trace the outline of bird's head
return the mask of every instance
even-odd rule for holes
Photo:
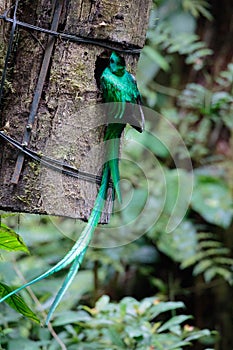
[[[114,52],[113,52],[110,57],[109,65],[110,71],[114,74],[118,76],[123,76],[125,72],[125,62],[124,58],[120,56]]]

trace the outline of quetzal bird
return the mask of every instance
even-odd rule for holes
[[[69,264],[71,264],[69,271],[61,287],[56,296],[50,309],[46,321],[47,325],[55,309],[74,278],[81,264],[96,227],[103,211],[108,190],[109,182],[111,179],[118,199],[121,201],[121,196],[119,184],[120,179],[119,170],[119,155],[120,137],[127,123],[129,123],[139,131],[142,132],[144,127],[144,116],[140,104],[141,98],[134,77],[126,70],[124,58],[113,52],[110,57],[109,64],[104,70],[100,79],[100,83],[103,94],[103,100],[107,103],[107,125],[104,140],[106,143],[106,155],[102,173],[102,179],[96,200],[85,228],[72,248],[61,261],[44,273],[6,295],[0,301],[1,302],[25,288],[59,271],[64,268]]]

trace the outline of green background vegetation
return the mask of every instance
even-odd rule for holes
[[[45,312],[64,278],[66,271],[61,272],[21,293],[0,306],[0,348],[9,350],[22,349],[44,349],[48,350],[65,349],[121,349],[164,350],[192,348],[198,350],[229,350],[233,347],[232,336],[232,304],[233,260],[231,256],[232,242],[232,196],[233,184],[232,180],[233,72],[227,49],[231,44],[223,32],[226,41],[214,40],[214,34],[218,27],[224,32],[220,16],[216,12],[216,5],[203,0],[155,1],[151,15],[146,44],[141,56],[138,69],[138,82],[145,104],[158,113],[150,115],[147,122],[148,135],[139,137],[132,129],[126,129],[121,168],[122,178],[129,179],[122,184],[128,206],[114,215],[109,226],[98,229],[99,245],[106,240],[108,245],[113,246],[118,242],[118,247],[103,249],[90,247],[81,269],[56,312],[52,324],[47,329],[39,325],[44,322]],[[0,271],[0,297],[12,288],[38,275],[56,263],[72,245],[84,225],[71,219],[42,217],[31,215],[3,215],[1,216],[0,239],[1,258]],[[179,142],[174,146],[168,122],[174,126],[186,145],[188,152]],[[171,215],[177,227],[168,233],[167,226]],[[187,154],[192,158],[193,171],[187,166]],[[178,194],[181,206],[177,209],[176,202]],[[193,190],[190,202],[189,197],[193,179]],[[122,244],[126,236],[130,243]],[[182,205],[187,206],[187,212],[182,209]],[[127,228],[128,221],[134,223]],[[181,167],[177,172],[176,163]],[[136,164],[143,164],[142,169]]]

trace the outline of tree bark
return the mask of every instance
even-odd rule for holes
[[[96,103],[102,101],[98,86],[98,79],[107,62],[110,51],[94,45],[80,44],[57,38],[53,53],[32,131],[29,147],[33,150],[54,158],[87,172],[100,175],[103,163],[103,148],[104,120]],[[98,191],[98,185],[66,176],[42,166],[29,159],[25,159],[22,172],[17,186],[11,183],[18,152],[0,139],[0,190],[0,209],[12,211],[67,216],[87,220]],[[80,36],[99,39],[109,43],[113,42],[121,48],[122,43],[142,47],[145,40],[146,28],[151,0],[137,0],[133,2],[128,0],[101,0],[91,1],[64,0],[58,31]],[[7,74],[7,80],[1,107],[1,127],[8,126],[7,131],[11,137],[21,142],[26,127],[31,104],[46,46],[52,36],[36,31],[28,31],[18,26]],[[37,0],[30,2],[20,1],[17,13],[18,20],[50,29],[55,1]],[[3,65],[3,58],[6,51],[11,25],[3,23],[0,34],[0,64]],[[128,69],[134,72],[138,57],[125,55]],[[0,0],[1,13],[15,2]],[[102,217],[102,223],[107,222],[111,204],[109,200],[106,212]]]

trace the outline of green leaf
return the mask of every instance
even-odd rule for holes
[[[200,330],[192,332],[185,340],[187,341],[196,340],[202,337],[206,336],[210,336],[211,334],[211,332],[207,329],[202,329],[204,330]]]
[[[13,350],[17,349],[26,350],[38,350],[42,349],[41,344],[41,342],[31,341],[33,340],[22,338],[18,339],[12,339],[9,341],[9,345],[8,350]],[[47,345],[49,345],[49,341],[47,341]],[[45,341],[44,343],[46,343]]]
[[[182,302],[161,302],[157,304],[153,307],[153,305],[149,311],[151,314],[150,320],[151,319],[152,319],[159,315],[160,314],[169,311],[175,310],[180,308],[184,308],[184,303]]]
[[[176,169],[174,170],[170,170],[165,173],[166,187],[166,199],[164,209],[168,214],[174,214],[174,210],[176,212],[176,216],[180,216],[183,218],[189,205],[190,195],[192,191],[192,178],[189,173],[181,169]],[[184,212],[184,208],[186,209]]]
[[[220,241],[208,240],[207,241],[203,241],[199,242],[198,247],[199,245],[199,249],[208,248],[213,248],[222,247],[222,243]]]
[[[194,42],[191,44],[183,47],[179,50],[180,54],[188,54],[194,52],[194,51],[202,48],[205,47],[205,43],[201,41],[196,41],[198,42]]]
[[[231,223],[233,211],[232,208],[232,201],[231,194],[229,189],[223,180],[209,176],[200,175],[196,175],[195,180],[195,184],[193,193],[191,201],[192,208],[201,215],[204,219],[210,223],[215,224],[224,228],[228,228]]]
[[[136,136],[136,132],[134,132],[135,138],[138,141],[136,142],[141,142],[144,146],[148,148],[156,155],[162,158],[165,158],[169,156],[169,151],[166,145],[155,135],[153,135],[147,132],[145,132],[139,135],[137,135]]]
[[[233,259],[231,258],[225,257],[219,256],[221,257],[215,257],[214,260],[215,263],[227,265],[233,266]]]
[[[19,296],[17,295],[13,295],[4,301],[15,310],[24,316],[28,318],[37,323],[40,323],[40,321],[36,315],[33,312],[27,305],[23,299]],[[6,295],[12,291],[12,289],[8,286],[2,283],[0,283],[0,298],[4,297]]]
[[[61,326],[69,324],[82,322],[83,323],[87,323],[91,321],[91,317],[86,311],[80,310],[82,311],[64,311],[58,314],[57,312],[56,316],[57,316],[55,321],[53,323],[54,326]]]
[[[0,249],[6,250],[9,251],[22,251],[28,253],[30,252],[20,236],[13,230],[9,228],[9,227],[2,223],[1,222],[0,231]]]
[[[224,88],[232,84],[233,82],[233,64],[231,63],[227,65],[227,70],[221,72],[220,75],[216,80],[218,84],[222,85],[223,89]]]
[[[194,41],[198,39],[198,36],[194,34],[190,35],[191,34],[181,33],[178,36],[173,38],[173,41],[171,45],[168,49],[169,54],[170,53],[173,53],[181,50],[184,48],[188,48],[190,44],[194,42]]]
[[[171,347],[169,346],[168,350],[176,350],[183,349],[184,346],[186,346],[190,345],[190,342],[184,341],[180,341],[182,342],[178,342],[171,346]]]
[[[206,270],[213,265],[213,261],[209,259],[205,259],[203,260],[198,263],[197,264],[194,268],[193,273],[195,276],[199,274],[204,272]]]
[[[108,332],[110,337],[113,344],[119,346],[121,350],[122,349],[126,349],[126,347],[124,343],[120,337],[120,334],[113,328],[115,327],[109,327]]]
[[[177,325],[179,325],[185,321],[191,318],[191,316],[185,315],[178,315],[180,316],[175,316],[173,317],[168,321],[161,326],[157,331],[158,333],[162,332],[166,330],[170,330],[173,327]]]
[[[210,5],[207,1],[203,0],[189,1],[191,0],[183,0],[182,3],[184,10],[189,11],[191,12],[194,17],[199,17],[201,14],[209,20],[213,19],[213,18],[209,10],[207,9],[211,6]]]
[[[201,49],[188,56],[185,61],[187,64],[191,64],[195,63],[195,61],[199,59],[213,54],[213,51],[212,50],[207,48],[202,48],[204,49]]]
[[[197,247],[197,236],[195,228],[190,221],[184,219],[176,229],[169,233],[165,233],[161,234],[157,240],[157,244],[160,251],[161,251],[176,261],[181,263],[196,255]]]
[[[206,255],[204,251],[200,251],[186,259],[182,262],[181,267],[182,269],[191,266],[197,262],[205,257]]]
[[[143,329],[139,328],[137,328],[133,325],[134,326],[126,326],[125,329],[126,333],[128,334],[130,338],[135,338],[143,336]]]
[[[108,295],[103,295],[96,303],[95,307],[99,312],[105,309],[105,307],[109,304],[110,298]]]
[[[218,275],[222,277],[227,281],[232,284],[233,276],[232,272],[223,267],[213,266],[205,271],[204,276],[206,282],[210,282],[212,279]]]
[[[144,55],[145,54],[161,68],[165,71],[168,71],[169,69],[169,65],[168,63],[162,55],[157,51],[149,46],[145,46],[143,50]]]

